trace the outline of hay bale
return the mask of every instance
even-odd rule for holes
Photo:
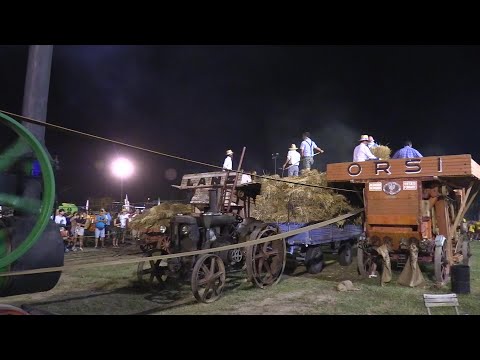
[[[371,149],[372,153],[377,157],[383,160],[385,159],[389,159],[391,155],[392,150],[387,146],[382,145],[378,145],[380,146]]]
[[[179,213],[183,214],[187,214],[192,212],[192,206],[188,204],[174,203],[163,203],[159,205],[146,210],[141,214],[136,216],[131,220],[129,222],[129,227],[136,230],[143,232],[153,231],[158,228],[162,225],[166,226],[169,224],[170,218]]]
[[[261,195],[257,196],[255,206],[252,210],[252,216],[260,220],[267,222],[287,222],[288,218],[292,222],[304,223],[324,221],[349,212],[354,209],[348,202],[344,196],[332,190],[312,187],[300,186],[293,184],[266,179],[261,179],[262,187]],[[299,177],[287,177],[286,179],[295,183],[327,186],[326,173],[321,173],[316,170],[312,170],[308,172],[303,172]],[[290,216],[288,216],[288,209],[290,209]],[[280,178],[276,175],[271,178]]]

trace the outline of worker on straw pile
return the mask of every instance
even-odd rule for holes
[[[369,160],[379,160],[371,151],[368,146],[369,140],[369,136],[367,135],[361,135],[360,139],[358,141],[361,143],[355,147],[353,154],[353,162],[361,162]]]
[[[412,143],[410,140],[406,140],[408,141],[405,141],[404,146],[403,148],[398,150],[392,157],[392,159],[409,158],[419,158],[423,157],[417,150],[412,147]]]
[[[288,169],[288,175],[289,177],[294,176],[298,176],[299,174],[299,166],[301,158],[300,154],[297,150],[297,148],[295,144],[291,144],[291,146],[288,151],[286,160],[283,166],[284,171],[288,163],[289,164]]]
[[[226,151],[226,157],[223,164],[223,171],[225,171],[232,170],[233,164],[232,166],[233,151],[229,149],[229,150]]]
[[[374,148],[379,147],[379,146],[375,141],[373,137],[373,136],[369,135],[371,136],[368,136],[369,141],[367,147],[368,145],[369,149],[373,149]]]
[[[324,151],[316,145],[314,141],[310,139],[310,133],[305,131],[302,135],[303,140],[300,147],[301,153],[303,160],[303,168],[310,171],[312,164],[313,166],[314,161],[313,157],[316,155],[314,150],[317,150],[317,153],[323,153]]]

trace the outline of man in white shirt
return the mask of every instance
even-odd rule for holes
[[[223,166],[223,171],[233,170],[232,169],[232,165],[233,151],[229,149],[228,151],[227,149],[226,155],[227,155],[224,161]]]
[[[129,218],[130,218],[128,213],[126,209],[124,208],[123,207],[121,214],[118,215],[118,219],[120,224],[119,229],[117,232],[122,244],[125,242],[125,235],[128,225]],[[117,240],[117,247],[118,245],[118,238]]]
[[[369,139],[368,135],[362,135],[360,139],[358,141],[361,143],[355,147],[353,154],[353,162],[360,162],[368,160],[379,160],[371,151],[368,146],[369,140]]]
[[[65,230],[66,224],[66,217],[64,216],[65,212],[65,210],[64,209],[60,209],[55,217],[55,223],[59,225],[60,230]]]
[[[303,140],[300,147],[301,153],[301,155],[303,159],[303,168],[307,170],[310,170],[312,165],[313,165],[314,161],[313,157],[315,154],[314,150],[316,150],[320,153],[321,153],[325,152],[320,148],[318,147],[314,141],[309,138],[310,134],[309,132],[306,132],[302,134],[302,138]]]
[[[294,176],[298,176],[299,174],[299,168],[300,160],[301,158],[300,153],[297,152],[297,148],[295,144],[292,144],[287,154],[287,158],[286,161],[283,166],[283,170],[288,165],[286,164],[290,164],[288,168],[288,175],[289,177]]]

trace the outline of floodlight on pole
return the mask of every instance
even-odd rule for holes
[[[119,178],[120,179],[121,191],[120,201],[122,201],[123,197],[123,180],[129,177],[133,174],[134,169],[133,165],[131,161],[125,158],[118,158],[112,162],[111,168],[113,175]]]

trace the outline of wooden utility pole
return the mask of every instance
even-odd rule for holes
[[[23,102],[22,115],[28,117],[45,122],[47,113],[48,96],[50,79],[53,45],[30,45],[29,52]],[[24,122],[23,125],[43,144],[45,144],[45,128],[42,126]]]
[[[23,100],[22,115],[39,121],[46,122],[48,98],[53,45],[30,45],[29,52]],[[29,198],[40,199],[42,195],[42,182],[38,179],[26,178],[24,182],[23,196]],[[39,140],[42,145],[45,145],[45,127],[39,125],[23,122],[24,126]]]

